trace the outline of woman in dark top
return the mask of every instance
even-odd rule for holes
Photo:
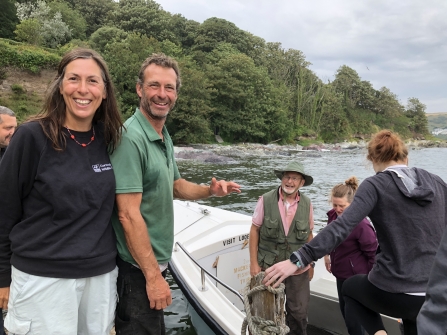
[[[50,85],[42,112],[18,128],[2,161],[0,169],[0,218],[0,306],[9,310],[4,324],[11,334],[108,334],[112,328],[116,301],[116,249],[114,233],[110,221],[115,195],[115,178],[108,154],[118,143],[122,124],[116,101],[112,82],[105,62],[95,51],[87,49],[76,49],[67,53],[61,60],[56,77]]]
[[[375,232],[372,226],[365,217],[354,229],[344,242],[330,252],[330,256],[326,255],[324,258],[326,269],[336,277],[337,289],[340,309],[345,320],[346,326],[350,335],[364,335],[364,330],[359,321],[354,317],[345,314],[345,305],[342,293],[342,286],[346,279],[358,274],[368,274],[374,264],[377,247],[377,240]],[[352,203],[356,191],[359,185],[357,177],[350,177],[343,184],[339,184],[333,187],[331,191],[330,201],[333,207],[327,214],[329,224],[342,214],[345,209]]]
[[[368,275],[356,275],[346,280],[342,291],[345,301],[345,312],[359,319],[368,334],[380,335],[387,334],[379,313],[402,319],[405,335],[417,334],[416,318],[423,303],[431,268],[447,222],[447,184],[438,176],[421,169],[408,167],[408,150],[398,135],[388,130],[383,130],[373,136],[368,145],[367,159],[371,161],[376,174],[366,179],[361,183],[351,204],[334,222],[324,228],[313,240],[291,255],[290,259],[279,263],[266,270],[265,284],[269,285],[276,281],[275,286],[299,268],[305,270],[310,263],[326,255],[345,239],[364,217],[368,216],[374,224],[381,252],[377,254],[375,263]]]

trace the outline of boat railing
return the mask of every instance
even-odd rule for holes
[[[200,291],[204,292],[208,290],[205,283],[205,274],[206,274],[214,280],[223,286],[234,294],[244,303],[244,299],[242,295],[237,291],[226,284],[207,270],[203,268],[203,266],[189,253],[180,242],[176,242],[176,246],[178,245],[184,252],[201,270],[201,286]]]

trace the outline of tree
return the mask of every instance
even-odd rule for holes
[[[345,103],[348,108],[355,109],[360,101],[361,99],[361,79],[357,72],[353,69],[343,64],[337,71],[335,76],[335,80],[333,81],[333,85],[336,91],[343,94]]]
[[[188,20],[180,14],[176,14],[171,17],[171,22],[170,26],[177,40],[179,41],[183,48],[190,49],[193,45],[197,34],[197,30],[200,25],[198,22],[192,20]]]
[[[151,0],[121,0],[116,8],[109,15],[109,24],[128,32],[132,32],[157,39],[158,41],[169,40],[176,43],[179,43],[175,36],[171,25],[172,23],[170,14],[161,9],[160,5]]]
[[[405,115],[410,119],[410,123],[409,127],[412,132],[419,134],[425,135],[429,133],[428,128],[428,122],[425,111],[427,107],[417,99],[413,97],[408,99],[407,107],[406,108]]]
[[[118,5],[115,1],[111,0],[69,0],[75,10],[76,9],[79,13],[81,13],[87,24],[86,31],[86,36],[88,37],[94,32],[98,29],[106,24],[109,13],[113,11]]]
[[[403,135],[403,132],[408,132],[408,119],[404,115],[404,107],[400,103],[397,96],[393,93],[386,87],[382,87],[380,90],[376,91],[374,109],[376,116],[375,120],[375,124],[381,128],[392,129],[398,132]]]
[[[221,43],[228,43],[234,46],[239,51],[247,54],[250,50],[250,43],[249,34],[238,28],[235,24],[223,19],[213,17],[204,21],[197,29],[195,41],[192,49],[196,51],[201,51],[206,53],[210,52],[214,49]]]
[[[0,23],[1,21],[0,28],[0,38],[7,38],[11,39],[14,38],[14,31],[16,26],[19,22],[16,13],[16,8],[12,0],[0,0]]]
[[[90,37],[91,44],[94,49],[100,52],[104,52],[108,44],[125,41],[128,36],[128,33],[121,29],[115,27],[107,26],[103,26],[95,31]]]
[[[27,35],[23,32],[27,32],[29,37],[32,33],[28,30],[31,26],[36,28],[36,32],[42,37],[37,40],[38,43],[51,48],[55,48],[67,42],[71,36],[71,31],[67,24],[62,20],[62,16],[60,12],[51,13],[50,7],[43,0],[39,0],[34,4],[29,2],[20,4],[21,3],[16,3],[17,15],[21,22],[16,29],[17,33],[17,39],[22,38]],[[33,19],[33,21],[25,23],[25,27],[20,27],[22,22]]]
[[[86,37],[87,23],[85,19],[79,11],[70,7],[68,3],[62,0],[55,0],[47,3],[50,8],[50,15],[53,16],[60,11],[62,17],[62,21],[66,23],[70,29],[71,33],[71,37],[74,39],[79,39],[84,40]]]
[[[260,142],[267,142],[277,135],[270,132],[270,117],[277,111],[280,115],[282,110],[281,105],[275,105],[271,102],[275,91],[266,71],[261,68],[256,67],[252,59],[245,54],[224,52],[220,60],[214,65],[209,64],[206,69],[206,73],[209,73],[211,83],[213,88],[213,103],[214,111],[211,116],[211,124],[215,133],[220,135],[225,139],[229,141]],[[216,47],[214,54],[218,53]]]
[[[343,105],[344,96],[336,90],[332,83],[325,86],[325,90],[326,92],[324,101],[322,107],[322,118],[319,130],[319,136],[325,141],[338,141],[342,140],[350,135],[351,131],[348,119]]]
[[[37,19],[31,18],[30,19],[22,20],[23,21],[19,24],[14,32],[18,41],[20,41],[35,45],[42,45],[42,37],[40,32],[41,28],[41,23]]]
[[[213,134],[210,125],[210,115],[212,111],[211,102],[211,94],[212,90],[209,82],[204,73],[190,61],[184,61],[179,64],[181,68],[182,84],[181,90],[175,108],[170,113],[168,117],[167,126],[175,143],[204,143],[209,142]]]
[[[51,19],[44,20],[41,28],[41,32],[43,41],[43,45],[52,48],[56,48],[68,42],[71,37],[71,30],[67,24],[62,20],[62,15],[60,12],[56,12],[53,18]]]

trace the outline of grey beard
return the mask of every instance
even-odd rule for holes
[[[287,192],[284,187],[281,187],[283,192],[288,195],[291,195],[297,191],[290,192]]]
[[[143,96],[140,101],[140,108],[142,112],[146,114],[149,118],[156,120],[164,120],[166,119],[169,112],[171,112],[175,105],[175,103],[169,111],[165,116],[162,116],[154,115],[151,110],[149,102],[146,98],[145,100],[145,96]]]

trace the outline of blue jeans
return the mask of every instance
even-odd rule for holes
[[[146,280],[141,270],[122,260],[118,256],[117,261],[117,265],[119,269],[117,284],[118,299],[115,322],[115,330],[117,335],[165,335],[164,310],[159,310],[151,309],[149,300],[147,296],[146,287]],[[165,278],[167,270],[162,273]]]

